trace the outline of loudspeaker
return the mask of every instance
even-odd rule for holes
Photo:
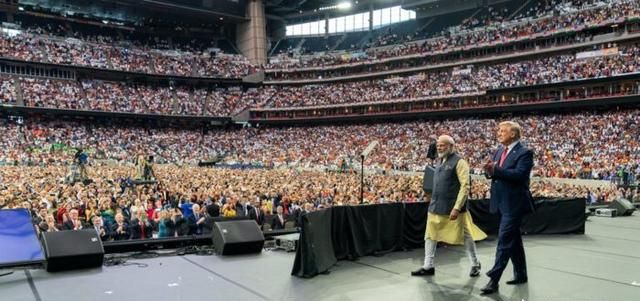
[[[217,254],[222,255],[232,255],[254,253],[260,253],[264,244],[264,237],[262,232],[254,220],[229,220],[227,221],[214,221],[213,237],[212,238],[214,247]]]
[[[47,259],[45,266],[47,271],[50,272],[79,269],[98,267],[102,266],[104,258],[104,251],[102,242],[95,229],[86,229],[84,230],[49,232],[44,232],[42,236],[44,249],[46,253]]]
[[[629,200],[625,199],[615,199],[609,206],[609,208],[618,210],[617,211],[617,216],[630,216],[634,212],[636,208],[634,206]]]

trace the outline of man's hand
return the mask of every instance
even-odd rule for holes
[[[456,220],[459,214],[459,210],[454,208],[453,210],[452,208],[449,218],[451,220]]]

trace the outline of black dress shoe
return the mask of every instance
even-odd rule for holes
[[[520,279],[513,279],[506,282],[506,284],[510,285],[514,285],[523,284],[528,282],[528,278],[522,278]]]
[[[498,291],[499,287],[498,282],[491,279],[487,285],[481,289],[481,295],[485,295],[492,294]]]
[[[480,275],[481,265],[479,264],[476,266],[472,266],[469,275],[471,277],[476,277]]]
[[[420,268],[419,270],[413,271],[411,273],[412,276],[431,276],[435,274],[435,267],[434,269],[433,267],[428,269]]]

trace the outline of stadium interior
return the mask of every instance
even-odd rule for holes
[[[484,281],[467,280],[463,248],[439,243],[438,275],[430,281],[408,276],[422,261],[427,209],[432,193],[424,185],[428,167],[440,164],[434,153],[438,136],[449,135],[455,142],[455,152],[468,162],[470,178],[468,197],[470,216],[490,238],[477,244],[484,274],[494,259],[498,222],[489,212],[493,184],[483,165],[500,151],[496,131],[508,120],[522,127],[521,140],[534,154],[529,186],[538,211],[522,225],[532,281],[525,286],[502,286],[497,300],[635,300],[640,293],[637,257],[640,229],[634,210],[640,206],[640,0],[337,0],[0,0],[0,250],[0,288],[1,300],[109,300],[204,299],[231,300],[488,300],[479,293]],[[81,268],[90,256],[73,233],[90,232],[101,253],[97,266]],[[228,242],[225,225],[235,225],[242,241],[255,229],[259,245]],[[257,254],[226,256],[226,252],[249,253],[254,246]],[[55,257],[56,247],[73,255]],[[26,229],[18,213],[28,212]],[[29,250],[26,241],[30,234],[36,239]]]

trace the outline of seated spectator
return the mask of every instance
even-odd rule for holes
[[[100,237],[100,238],[103,242],[111,239],[111,234],[110,229],[104,226],[104,223],[102,217],[98,216],[93,216],[92,220],[91,218],[93,228],[94,228]]]
[[[112,237],[113,235],[114,240],[118,241],[119,240],[126,240],[130,238],[130,233],[129,224],[126,222],[122,213],[117,213],[115,216],[115,222],[112,226],[111,231]]]
[[[174,236],[183,236],[188,234],[189,232],[189,225],[187,221],[184,217],[181,209],[179,208],[173,208],[172,218],[173,224],[175,228],[175,232]]]
[[[66,230],[80,230],[84,228],[83,223],[79,218],[79,213],[77,209],[71,209],[68,214],[68,219],[63,224],[63,229]]]
[[[159,218],[158,227],[158,238],[173,237],[175,234],[175,226],[172,219],[171,220],[171,215],[169,211],[167,210],[162,210],[159,214],[160,220]]]
[[[228,218],[237,216],[236,208],[235,204],[231,203],[227,203],[223,205],[222,212],[222,216]]]
[[[44,218],[46,219],[39,224],[39,228],[41,232],[56,232],[60,230],[60,229],[59,225],[55,222],[55,219],[53,215],[49,214]]]

